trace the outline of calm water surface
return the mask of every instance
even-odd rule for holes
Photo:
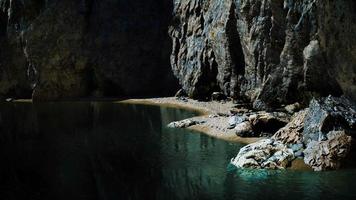
[[[228,166],[229,161],[243,145],[225,142],[185,130],[169,129],[165,127],[169,122],[193,116],[197,113],[160,107],[103,103],[85,103],[45,103],[41,104],[15,103],[0,104],[0,200],[55,199],[98,199],[102,200],[131,199],[162,199],[166,200],[185,199],[349,199],[356,199],[356,169],[347,169],[335,172],[314,173],[310,172],[250,170],[231,170]]]

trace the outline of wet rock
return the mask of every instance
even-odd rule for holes
[[[327,134],[331,131],[340,131],[345,130],[349,134],[354,134],[356,129],[356,107],[354,103],[347,99],[343,97],[340,98],[328,96],[330,97],[323,98],[313,99],[310,103],[308,112],[305,118],[303,134],[305,143],[308,143],[312,141],[316,141],[325,140]]]
[[[241,148],[237,156],[231,160],[231,164],[232,164],[239,168],[249,168],[270,169],[282,169],[287,167],[294,158],[293,150],[288,148],[285,144],[281,143],[281,142],[270,139],[265,139]]]
[[[205,123],[205,121],[201,121],[189,119],[186,119],[184,120],[172,122],[167,125],[168,128],[185,128],[195,125]]]
[[[324,141],[311,141],[308,145],[304,152],[304,162],[310,166],[316,171],[320,171],[327,170],[336,169],[340,168],[342,159],[346,157],[350,150],[351,144],[351,137],[346,135],[345,131],[332,131],[327,134],[327,139]]]
[[[297,113],[293,116],[291,121],[284,127],[279,130],[274,134],[272,138],[276,140],[278,140],[284,143],[285,144],[294,144],[303,142],[303,137],[304,123],[305,117],[307,113],[308,110],[304,110]]]
[[[256,136],[254,132],[253,133],[253,129],[251,123],[248,121],[243,121],[245,122],[238,123],[235,127],[234,129],[237,136],[244,137],[254,137]]]

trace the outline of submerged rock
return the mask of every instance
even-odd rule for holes
[[[323,141],[313,141],[308,143],[307,147],[304,152],[305,157],[304,158],[304,162],[310,166],[316,171],[330,170],[339,168],[341,164],[342,159],[346,157],[350,150],[351,146],[351,136],[347,136],[344,131],[332,131],[327,134],[327,139]]]
[[[288,148],[286,145],[279,141],[271,139],[265,139],[241,148],[237,156],[231,160],[231,164],[232,164],[239,168],[249,168],[270,169],[283,169],[287,167],[294,158],[293,150]]]

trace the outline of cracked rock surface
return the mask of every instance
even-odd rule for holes
[[[169,31],[173,41],[173,51],[171,57],[173,71],[185,91],[191,96],[197,98],[205,97],[218,90],[231,97],[251,101],[256,109],[264,109],[274,107],[286,103],[293,103],[297,101],[309,100],[311,96],[339,95],[344,94],[356,99],[355,69],[356,57],[356,38],[354,38],[356,13],[354,11],[356,7],[356,2],[352,0],[337,0],[333,1],[311,0],[279,0],[273,1],[263,0],[259,1],[253,0],[175,0],[174,13],[174,19]]]

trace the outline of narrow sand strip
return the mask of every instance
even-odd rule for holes
[[[230,110],[235,106],[232,102],[228,101],[224,103],[215,101],[204,102],[190,99],[186,99],[186,101],[179,100],[174,97],[168,97],[166,98],[161,98],[139,99],[130,99],[122,101],[118,101],[117,103],[139,104],[163,106],[175,108],[180,108],[195,111],[200,113],[202,115],[195,117],[189,119],[193,119],[191,120],[205,121],[205,123],[191,126],[186,129],[188,129],[200,132],[216,138],[232,142],[235,142],[249,144],[258,141],[264,138],[259,137],[243,138],[236,135],[234,129],[228,129],[228,117],[223,115],[228,115]],[[214,115],[214,117],[211,116]]]

